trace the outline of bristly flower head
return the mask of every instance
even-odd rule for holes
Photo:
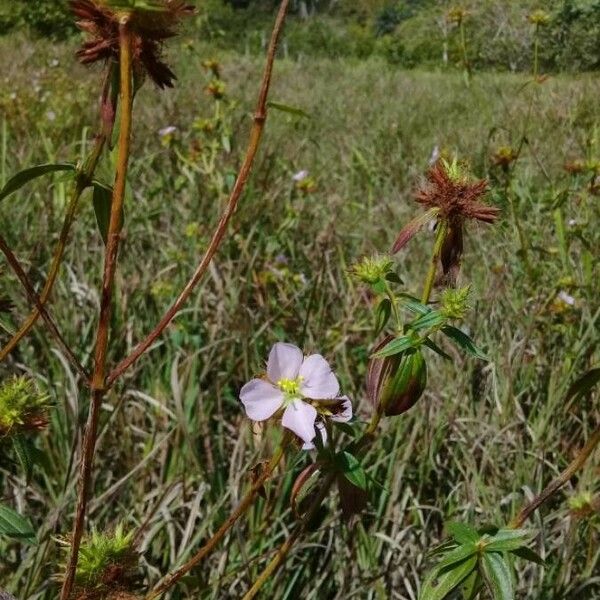
[[[385,279],[386,275],[392,271],[394,263],[392,259],[388,256],[381,256],[377,255],[371,257],[367,256],[363,257],[360,261],[354,264],[352,268],[352,273],[356,278],[364,283],[370,284],[374,284],[381,280]]]
[[[418,190],[415,200],[419,203],[430,208],[438,208],[440,217],[448,219],[457,218],[479,220],[488,223],[492,223],[498,218],[499,210],[480,201],[488,192],[488,182],[484,180],[471,180],[464,166],[455,159],[450,163],[442,159],[428,171],[426,184]]]
[[[352,404],[346,396],[339,396],[340,388],[337,378],[324,358],[317,354],[304,357],[302,351],[294,345],[286,343],[275,343],[269,355],[265,379],[253,379],[241,388],[240,397],[249,418],[254,421],[265,421],[281,411],[282,425],[296,434],[304,443],[303,449],[312,449],[318,430],[321,434],[321,439],[325,442],[324,418],[340,422],[348,422],[352,417]]]
[[[77,26],[91,37],[76,54],[84,65],[100,61],[119,60],[119,24],[122,18],[126,16],[133,35],[132,48],[134,70],[137,76],[142,77],[146,75],[160,88],[173,87],[173,82],[176,77],[170,68],[162,59],[162,44],[176,34],[176,27],[181,19],[196,12],[194,7],[183,0],[70,0],[71,9],[77,20]]]
[[[448,319],[453,319],[460,320],[464,318],[469,308],[468,302],[470,291],[470,285],[459,289],[448,288],[444,289],[441,295],[441,313]]]
[[[31,379],[24,377],[15,377],[4,382],[0,386],[0,437],[17,433],[41,431],[48,425],[48,419],[47,412],[50,406],[48,396],[40,393]]]
[[[466,220],[476,220],[486,223],[494,223],[499,215],[499,209],[482,201],[488,190],[488,181],[471,179],[465,167],[455,159],[451,163],[442,159],[427,171],[426,182],[416,193],[415,200],[420,204],[428,208],[427,212],[414,219],[402,229],[392,248],[392,252],[397,252],[405,246],[424,225],[436,219],[445,223],[447,231],[441,249],[441,258],[444,274],[454,279],[458,270],[463,248],[463,225]]]
[[[107,598],[109,594],[116,594],[109,597],[119,597],[115,592],[126,592],[136,588],[138,581],[138,573],[139,553],[135,547],[133,532],[126,532],[122,524],[119,524],[113,532],[106,533],[93,530],[89,536],[83,539],[81,544],[75,580],[77,597],[86,599]],[[59,538],[58,542],[68,550],[70,543],[67,539]]]

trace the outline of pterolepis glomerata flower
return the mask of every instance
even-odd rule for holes
[[[82,540],[75,579],[75,598],[85,600],[110,598],[111,599],[136,597],[128,594],[138,587],[139,581],[138,567],[139,563],[139,555],[134,542],[134,531],[126,532],[122,524],[118,524],[114,531],[106,533],[94,530]],[[70,540],[60,537],[58,541],[67,551],[70,546]]]
[[[348,422],[352,417],[352,404],[348,397],[340,395],[339,381],[322,355],[314,354],[305,357],[299,347],[286,343],[276,343],[270,351],[267,364],[266,377],[253,379],[241,388],[240,397],[247,415],[251,420],[259,422],[266,421],[277,414],[281,414],[281,424],[302,439],[304,449],[313,449],[317,430],[321,431],[323,441],[325,442],[324,423],[327,419],[340,422]]]
[[[385,279],[388,274],[392,272],[394,264],[392,259],[388,256],[380,255],[376,255],[371,257],[364,257],[358,262],[353,265],[352,272],[353,276],[360,281],[369,285],[373,285]]]
[[[0,384],[0,437],[14,434],[39,431],[43,430],[48,424],[48,411],[51,406],[47,395],[41,394],[32,380],[23,376],[9,379]]]
[[[441,302],[440,302],[442,314],[448,319],[462,320],[469,309],[468,301],[470,292],[470,285],[459,289],[449,288],[444,289],[441,295]]]

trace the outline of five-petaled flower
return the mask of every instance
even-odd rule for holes
[[[323,442],[327,439],[322,419],[327,418],[340,422],[348,422],[352,417],[352,404],[346,396],[339,396],[340,388],[337,378],[324,358],[319,353],[305,357],[299,348],[291,344],[279,342],[275,344],[270,352],[267,364],[266,379],[253,379],[241,388],[240,397],[249,418],[254,421],[265,421],[282,410],[282,425],[296,434],[304,443],[303,449],[314,449],[314,439],[319,429]]]

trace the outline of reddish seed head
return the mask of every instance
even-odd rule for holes
[[[194,13],[194,7],[181,0],[162,0],[159,6],[162,10],[145,11],[142,9],[132,10],[129,16],[129,25],[133,34],[132,51],[134,68],[139,75],[148,75],[159,88],[172,87],[175,75],[168,65],[162,60],[162,45],[167,39],[176,35],[176,28],[181,19]],[[90,64],[98,61],[119,60],[119,13],[101,0],[70,0],[71,9],[77,20],[78,27],[90,36],[77,53],[82,64]]]
[[[431,208],[436,207],[440,209],[440,217],[449,219],[456,218],[479,220],[488,223],[493,223],[498,217],[500,212],[498,208],[488,205],[481,201],[488,191],[488,182],[484,180],[469,181],[466,177],[459,177],[455,178],[451,176],[447,167],[439,161],[427,172],[427,183],[418,190],[415,198],[417,202]]]

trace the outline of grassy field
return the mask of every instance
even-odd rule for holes
[[[269,455],[277,431],[253,431],[236,396],[241,385],[262,369],[269,347],[280,338],[330,358],[361,419],[371,414],[363,385],[372,332],[369,297],[349,276],[349,267],[360,255],[387,251],[400,228],[421,209],[411,200],[435,146],[469,161],[474,173],[492,181],[491,201],[503,209],[498,225],[469,227],[461,279],[472,286],[473,308],[465,326],[492,361],[485,363],[456,354],[453,364],[434,360],[428,394],[407,415],[386,421],[366,463],[376,486],[366,517],[351,525],[340,524],[335,506],[317,530],[299,544],[280,573],[264,588],[264,599],[416,599],[421,579],[432,560],[426,554],[443,536],[444,519],[504,523],[566,465],[600,417],[597,395],[566,403],[566,392],[574,379],[598,361],[600,206],[585,176],[571,177],[562,166],[571,159],[600,159],[600,81],[596,75],[558,76],[538,84],[518,75],[476,74],[468,87],[462,74],[395,70],[383,62],[278,61],[271,99],[303,109],[310,119],[272,110],[258,162],[226,243],[190,303],[164,337],[109,395],[103,409],[89,524],[107,530],[120,522],[137,531],[145,586],[187,558],[222,521],[249,481],[248,469]],[[204,91],[209,79],[200,62],[212,57],[211,48],[186,43],[175,49],[179,85],[166,94],[144,85],[136,100],[133,155],[115,307],[111,360],[118,360],[153,326],[192,271],[217,220],[245,146],[261,68],[257,59],[227,54],[221,56],[227,99],[218,105],[226,127],[216,137],[201,120],[214,117],[215,101]],[[30,516],[39,534],[39,545],[0,541],[0,585],[23,599],[54,598],[60,551],[54,537],[70,533],[81,428],[87,413],[88,395],[78,387],[75,375],[40,323],[1,369],[0,374],[29,372],[56,403],[49,428],[36,442],[48,460],[27,486],[7,448],[0,456],[1,499]],[[1,179],[31,163],[81,158],[95,131],[98,76],[74,63],[72,46],[31,43],[17,36],[0,40]],[[519,599],[600,598],[599,519],[579,520],[569,512],[567,498],[585,491],[600,493],[597,455],[586,470],[533,519],[537,549],[547,560],[546,567],[520,564]],[[172,598],[239,598],[294,524],[289,505],[291,484],[309,458],[292,454],[266,494],[211,557],[173,592]],[[99,302],[103,245],[97,230],[90,197],[85,195],[50,307],[67,339],[90,364]],[[42,284],[64,212],[68,184],[58,176],[30,186],[1,204],[0,227],[37,284]],[[418,295],[432,241],[426,235],[398,255],[399,270],[408,287]],[[0,342],[16,329],[28,305],[8,268],[0,280],[0,296],[9,296],[16,309],[0,316]],[[509,186],[491,158],[499,146],[517,147],[525,140]],[[291,176],[304,168],[315,181],[314,189],[299,191]],[[112,181],[110,159],[99,170],[100,179]],[[172,139],[158,134],[165,126],[178,127]]]

